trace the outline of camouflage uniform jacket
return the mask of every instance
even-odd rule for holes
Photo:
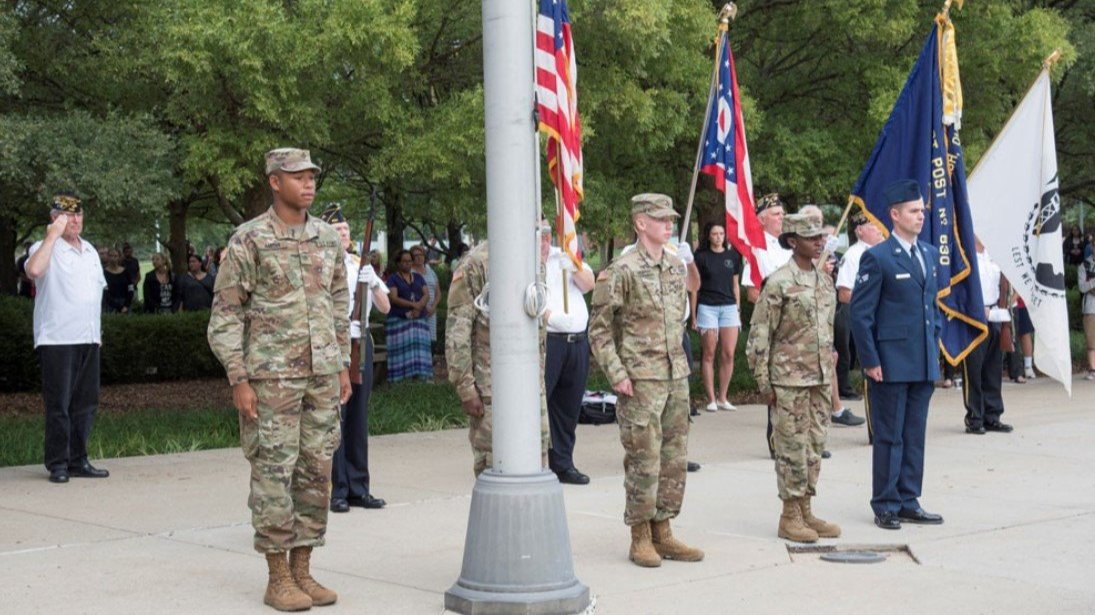
[[[686,270],[683,262],[668,251],[664,251],[660,259],[653,259],[643,247],[638,248],[618,257],[603,273],[594,290],[589,331],[592,353],[613,385],[627,378],[635,380],[668,380],[688,377],[689,369],[682,345],[684,330],[684,311],[687,304],[685,284]]]
[[[488,247],[485,243],[474,248],[462,257],[455,269],[449,289],[445,335],[446,341],[446,359],[450,381],[455,387],[461,401],[467,401],[478,396],[487,400],[491,395],[489,317],[475,307],[474,301],[488,281]]]
[[[768,391],[772,385],[791,386],[810,386],[828,383],[828,374],[832,367],[833,325],[836,302],[835,288],[829,276],[815,269],[803,272],[792,258],[767,278],[753,313],[746,351],[749,364],[761,392]]]
[[[454,386],[461,401],[468,401],[478,395],[485,403],[489,403],[491,396],[491,369],[489,316],[475,307],[474,302],[488,282],[489,244],[485,242],[466,253],[455,265],[448,296],[445,335],[445,352],[449,380]],[[546,348],[546,324],[541,319],[539,323],[539,353],[541,380],[541,391]],[[539,279],[544,280],[545,268],[542,262],[539,271]]]
[[[337,232],[314,216],[308,216],[299,237],[271,209],[238,227],[231,238],[217,277],[208,334],[211,349],[226,369],[231,384],[253,379],[290,378],[337,373],[349,363],[349,292],[341,242]]]

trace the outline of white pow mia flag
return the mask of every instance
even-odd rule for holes
[[[983,155],[968,181],[968,192],[975,232],[1005,276],[1024,300],[1035,328],[1034,360],[1040,370],[1063,384],[1070,396],[1072,375],[1062,245],[1063,239],[1049,73],[1044,69],[987,152]]]

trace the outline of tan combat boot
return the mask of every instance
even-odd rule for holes
[[[290,552],[290,560],[289,564],[293,579],[298,587],[311,598],[312,603],[316,606],[324,606],[334,604],[337,600],[337,593],[319,584],[310,574],[310,557],[313,547],[295,547]]]
[[[841,528],[837,524],[828,522],[814,516],[811,510],[811,496],[806,496],[798,500],[803,519],[806,525],[817,533],[820,538],[838,538],[841,534]]]
[[[797,542],[812,543],[817,541],[819,537],[816,531],[805,524],[797,499],[783,500],[783,511],[781,515],[778,530],[778,537]]]
[[[632,540],[629,555],[629,559],[639,566],[646,567],[659,567],[661,564],[661,558],[652,544],[650,524],[645,522],[631,526]]]
[[[652,542],[657,554],[666,559],[691,562],[697,562],[703,560],[704,552],[700,549],[688,546],[673,537],[668,519],[661,521],[651,521]]]
[[[266,553],[266,559],[268,564],[269,574],[268,586],[264,598],[264,603],[280,611],[298,611],[310,609],[313,603],[311,598],[299,588],[292,578],[285,553]]]

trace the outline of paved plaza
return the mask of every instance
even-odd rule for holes
[[[937,390],[930,415],[923,507],[946,517],[943,526],[906,526],[898,532],[876,529],[870,510],[870,455],[865,428],[833,428],[828,445],[834,456],[823,465],[815,512],[843,526],[843,537],[819,544],[908,547],[876,565],[821,562],[816,554],[792,554],[776,535],[779,512],[774,471],[764,444],[764,409],[758,405],[698,417],[691,432],[690,457],[704,466],[689,478],[683,513],[675,524],[678,537],[707,551],[702,564],[666,562],[658,569],[640,569],[626,560],[630,534],[623,524],[622,451],[615,426],[579,426],[576,465],[593,478],[590,486],[564,486],[576,573],[595,597],[594,612],[611,615],[769,613],[1077,614],[1095,614],[1095,383],[1076,379],[1071,401],[1057,382],[1041,379],[1025,385],[1005,385],[1006,421],[1016,426],[1013,434],[968,435],[963,432],[960,390]],[[248,465],[237,449],[99,461],[113,475],[107,480],[74,479],[67,485],[52,485],[40,465],[0,470],[0,614],[274,613],[262,604],[267,566],[254,549],[246,504]],[[444,594],[459,575],[473,479],[465,430],[373,437],[370,442],[374,492],[390,503],[385,510],[331,514],[327,545],[312,558],[317,579],[340,592],[339,603],[320,613],[442,614]],[[849,404],[861,415],[862,402]]]

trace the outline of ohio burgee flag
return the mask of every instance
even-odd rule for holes
[[[1025,302],[1035,329],[1034,359],[1040,371],[1062,383],[1071,396],[1072,373],[1062,245],[1063,241],[1049,72],[1045,68],[970,176],[968,187],[971,208],[977,233],[989,254]]]
[[[717,75],[709,115],[705,122],[704,148],[701,171],[712,176],[717,189],[723,192],[726,224],[726,237],[748,264],[754,287],[760,288],[763,277],[769,274],[758,266],[756,251],[765,249],[766,245],[763,228],[756,216],[750,167],[740,95],[729,37],[725,28],[721,28],[716,51]]]

